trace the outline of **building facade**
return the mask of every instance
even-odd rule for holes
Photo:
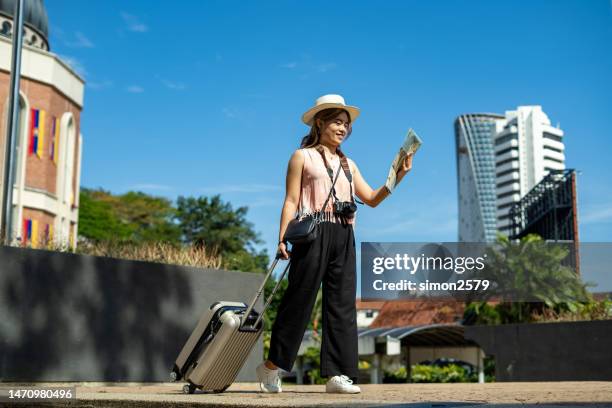
[[[22,54],[17,137],[13,154],[13,219],[11,237],[16,241],[36,247],[48,242],[75,246],[78,229],[79,187],[83,138],[80,129],[80,119],[83,106],[84,81],[72,68],[49,50],[47,17],[42,0],[30,0],[25,2],[25,36]],[[0,169],[4,168],[4,153],[7,131],[7,122],[12,51],[12,16],[14,8],[14,0],[0,0],[0,149]]]
[[[496,225],[495,168],[492,137],[498,124],[505,118],[499,114],[467,114],[459,116],[455,122],[455,136],[457,160],[459,220],[459,242],[491,242],[495,239]]]
[[[509,217],[510,208],[518,202],[552,170],[565,170],[565,164],[564,146],[562,139],[564,134],[562,130],[552,126],[548,117],[542,110],[541,106],[522,106],[514,111],[507,111],[505,115],[505,121],[498,129],[494,136],[497,209],[497,230],[506,235],[510,235],[511,223]]]
[[[521,106],[513,111],[506,111],[505,115],[489,114],[465,114],[458,117],[455,122],[455,133],[457,161],[459,220],[458,237],[460,242],[493,242],[497,231],[508,236],[511,228],[509,216],[510,208],[522,198],[552,170],[565,170],[565,159],[563,139],[564,132],[558,127],[553,127],[548,117],[542,110],[541,106]]]

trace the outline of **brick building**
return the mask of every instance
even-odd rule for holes
[[[24,26],[24,44],[22,53],[18,129],[13,156],[14,165],[13,194],[13,222],[11,234],[14,240],[36,247],[48,241],[75,246],[78,226],[79,186],[81,164],[82,136],[80,129],[80,117],[83,105],[84,81],[71,67],[50,51],[47,15],[42,0],[29,0],[25,3]],[[14,0],[0,0],[0,153],[0,173],[4,168],[4,152],[6,139],[12,44]]]

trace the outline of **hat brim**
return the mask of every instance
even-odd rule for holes
[[[325,103],[314,107],[309,110],[302,115],[302,121],[307,125],[312,126],[314,122],[314,116],[319,112],[326,109],[335,108],[339,108],[345,110],[349,113],[351,124],[359,116],[360,112],[359,108],[355,106],[351,106],[334,103]]]

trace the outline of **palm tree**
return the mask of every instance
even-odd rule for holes
[[[505,316],[502,320],[522,321],[529,318],[533,312],[540,311],[544,308],[564,307],[572,311],[576,310],[581,302],[587,301],[591,298],[585,287],[589,285],[584,283],[571,267],[562,264],[569,251],[560,245],[549,245],[542,238],[535,234],[530,234],[523,238],[517,243],[513,243],[505,236],[499,234],[495,246],[487,250],[487,261],[484,269],[474,278],[481,279],[487,279],[492,283],[492,287],[479,298],[483,303],[493,298],[501,302],[501,310]]]

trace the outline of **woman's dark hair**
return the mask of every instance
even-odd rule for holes
[[[345,110],[341,108],[328,108],[330,109],[325,109],[319,112],[314,116],[313,123],[309,133],[305,136],[302,139],[300,147],[302,148],[306,148],[315,146],[319,143],[321,131],[317,124],[317,120],[320,119],[324,123],[337,117],[340,113],[344,112],[347,113],[349,120],[349,125],[351,120],[350,114]],[[347,134],[347,139],[349,135],[350,136],[352,129],[350,125]]]

